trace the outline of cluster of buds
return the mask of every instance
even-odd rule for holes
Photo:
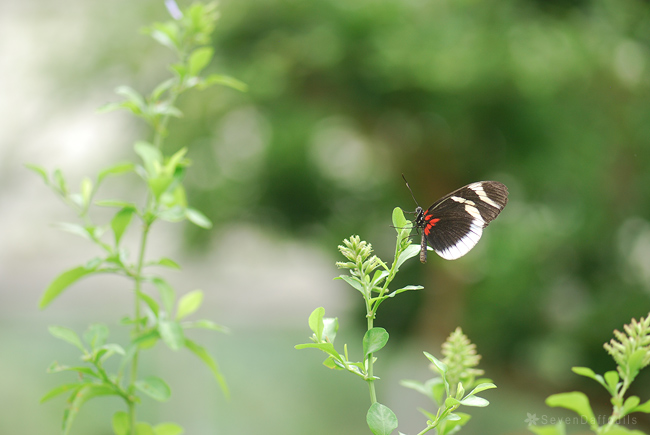
[[[446,357],[442,360],[448,366],[447,378],[451,386],[458,385],[459,382],[465,385],[472,385],[476,377],[484,374],[483,370],[477,368],[482,355],[477,354],[476,347],[462,331],[461,327],[457,327],[442,345],[442,354]]]

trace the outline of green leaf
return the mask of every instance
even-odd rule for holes
[[[177,80],[180,82],[184,82],[188,74],[187,75],[188,70],[185,64],[176,63],[170,65],[169,68],[176,74],[178,78]]]
[[[373,276],[371,283],[374,286],[378,285],[382,280],[390,274],[391,273],[387,270],[377,270]]]
[[[304,344],[295,345],[294,348],[298,350],[309,348],[315,348],[321,350],[326,353],[333,356],[335,359],[340,360],[342,359],[339,353],[337,352],[332,343],[306,343]]]
[[[163,220],[170,222],[179,222],[185,219],[187,214],[185,214],[186,208],[179,206],[175,206],[169,209],[162,210],[158,213],[158,217]]]
[[[242,92],[248,92],[248,85],[241,81],[229,76],[218,74],[211,74],[204,79],[200,84],[199,88],[202,89],[218,84],[223,85]]]
[[[172,287],[163,279],[158,277],[153,277],[152,282],[155,286],[160,294],[160,298],[165,309],[167,313],[171,313],[173,309],[175,297],[175,293]]]
[[[375,401],[371,406],[368,411],[366,418],[368,426],[374,435],[389,435],[397,428],[398,424],[397,418],[391,409]]]
[[[79,349],[83,352],[85,352],[85,349],[77,333],[73,330],[69,328],[60,326],[50,326],[48,329],[51,334],[55,337],[67,342],[73,345]]]
[[[434,400],[434,402],[438,404],[442,404],[443,398],[446,391],[448,387],[448,384],[445,376],[440,378],[434,378],[428,381],[427,381],[426,385],[431,387],[431,393],[430,397]]]
[[[73,392],[73,393],[69,399],[69,405],[64,413],[63,426],[63,434],[68,435],[76,416],[84,403],[95,397],[107,395],[117,395],[117,392],[108,385],[102,384],[94,384],[90,383],[82,386]]]
[[[629,356],[628,361],[628,366],[630,375],[630,379],[627,381],[630,382],[635,378],[638,373],[644,366],[644,360],[648,350],[644,347],[638,349]]]
[[[213,56],[214,50],[210,47],[201,47],[194,50],[191,54],[188,60],[188,65],[189,69],[188,71],[191,76],[198,76],[201,72],[211,61]]]
[[[640,401],[639,397],[633,395],[628,397],[625,401],[623,405],[623,408],[621,412],[620,417],[622,417],[632,412],[634,412],[634,409],[639,405]]]
[[[456,432],[470,420],[471,416],[468,414],[460,412],[449,414],[449,416],[442,421],[438,428],[438,432],[440,435],[444,435]]]
[[[48,185],[50,184],[49,177],[47,171],[42,167],[37,165],[29,164],[25,164],[26,168],[31,170],[41,176],[47,186]]]
[[[376,327],[369,330],[364,334],[363,341],[364,361],[371,354],[376,352],[383,348],[386,344],[389,338],[389,335],[385,329],[380,327]]]
[[[176,80],[173,78],[166,80],[161,83],[152,91],[150,100],[154,102],[158,101],[164,92],[171,88],[176,84]]]
[[[64,222],[60,222],[53,225],[58,229],[81,237],[87,240],[92,240],[92,234],[96,227],[85,227],[81,225],[72,223]]]
[[[470,396],[476,394],[489,389],[497,388],[496,384],[490,383],[482,383],[478,385],[467,395]]]
[[[216,380],[219,384],[226,398],[229,398],[229,390],[225,380],[219,368],[215,359],[208,353],[206,349],[194,342],[186,338],[185,342],[185,346],[192,352],[200,358],[208,367],[214,376]]]
[[[337,318],[323,318],[323,334],[324,338],[331,343],[334,343],[335,338],[338,331],[339,324]]]
[[[167,344],[169,348],[176,351],[183,347],[185,340],[184,334],[182,328],[179,323],[175,321],[165,320],[160,319],[157,328],[163,341]]]
[[[114,90],[119,95],[125,97],[127,101],[131,103],[138,111],[133,112],[137,114],[140,113],[144,113],[146,110],[146,103],[144,97],[134,89],[128,86],[120,86]]]
[[[193,313],[201,306],[203,299],[203,292],[200,290],[195,290],[188,293],[181,297],[179,301],[177,310],[176,319],[179,320]]]
[[[46,307],[68,287],[83,277],[96,272],[96,268],[88,268],[85,266],[79,266],[72,269],[65,271],[53,280],[43,294],[39,303],[39,308],[43,309]]]
[[[394,291],[390,293],[387,297],[393,297],[397,295],[398,294],[408,291],[417,290],[421,290],[425,288],[423,286],[415,285],[409,285],[404,287],[403,287]]]
[[[93,193],[93,184],[92,182],[89,178],[85,177],[82,179],[81,188],[81,198],[82,196],[84,206],[87,207],[90,202],[91,197]]]
[[[152,27],[144,30],[148,33],[158,42],[163,45],[174,50],[179,49],[178,35],[180,30],[177,24],[173,22],[159,23],[155,23]]]
[[[643,403],[644,404],[639,405],[629,412],[639,412],[650,413],[650,400],[647,401]]]
[[[174,269],[180,270],[181,268],[179,264],[172,260],[168,258],[161,258],[160,260],[148,263],[148,265],[157,265]]]
[[[104,324],[91,324],[83,335],[84,340],[93,350],[100,347],[104,345],[109,334],[109,328]]]
[[[137,422],[136,424],[135,431],[135,435],[155,435],[155,433],[152,426],[148,423],[144,422]]]
[[[413,244],[408,246],[405,250],[401,252],[396,262],[396,269],[399,269],[403,263],[409,259],[419,255],[420,251],[420,245],[415,245]]]
[[[61,171],[62,170],[56,169],[53,173],[53,179],[55,188],[56,188],[61,195],[66,196],[68,195],[69,191],[67,187],[67,184]]]
[[[195,209],[189,207],[185,209],[185,216],[189,221],[198,226],[205,229],[210,229],[213,225],[209,218],[199,211]]]
[[[171,176],[175,173],[176,169],[180,166],[185,166],[182,163],[184,158],[188,151],[186,147],[183,147],[166,160],[164,167],[164,174]]]
[[[324,328],[324,324],[323,319],[325,313],[325,309],[323,307],[319,307],[312,312],[309,317],[308,322],[310,328],[314,333],[318,342],[321,342]]]
[[[137,381],[135,383],[136,388],[147,395],[155,400],[162,402],[169,400],[171,396],[171,391],[168,385],[165,381],[158,377],[154,376],[149,376],[145,378]]]
[[[606,386],[610,392],[614,395],[616,394],[617,388],[620,378],[618,373],[614,370],[610,371],[609,371],[604,374],[604,378],[606,385]]]
[[[56,387],[52,389],[47,393],[41,397],[40,402],[41,404],[61,394],[71,390],[79,387],[81,385],[78,383],[73,383],[71,384],[64,384]]]
[[[97,186],[102,182],[105,177],[112,175],[117,175],[125,173],[134,171],[135,167],[134,163],[130,162],[122,162],[109,167],[99,172],[97,179]]]
[[[432,355],[426,352],[423,352],[426,357],[430,360],[437,369],[440,374],[446,375],[448,368],[446,364],[436,358]]]
[[[553,425],[540,426],[532,425],[528,425],[528,430],[538,435],[565,435],[566,433],[565,424],[563,420],[560,420],[557,424]]]
[[[143,161],[144,166],[147,173],[150,178],[156,177],[159,174],[163,158],[162,154],[159,149],[148,143],[143,141],[139,141],[134,144],[134,149],[137,155],[140,156]]]
[[[596,421],[587,396],[581,392],[569,392],[565,393],[556,394],[549,396],[546,400],[546,404],[551,407],[562,407],[574,411],[592,425]]]
[[[125,350],[119,344],[113,343],[108,343],[97,349],[94,356],[94,360],[102,364],[109,358],[113,355],[116,354],[120,355],[125,356]]]
[[[597,374],[591,369],[587,367],[572,367],[572,371],[577,374],[583,376],[590,378],[597,381],[598,382],[602,385],[606,387],[608,387],[607,386],[603,377],[603,376]]]
[[[342,368],[337,363],[334,357],[330,356],[328,356],[323,362],[324,366],[330,369],[334,369],[341,370]]]
[[[115,246],[118,246],[123,235],[125,231],[130,223],[134,213],[135,209],[131,207],[125,207],[116,213],[111,221],[111,227],[114,233],[115,239]]]
[[[363,294],[364,294],[363,287],[361,283],[354,278],[346,275],[342,275],[334,279],[341,279],[343,280],[351,286],[356,289]]]
[[[181,435],[184,431],[183,427],[174,423],[162,423],[157,425],[153,428],[155,435]]]
[[[113,430],[115,435],[129,435],[130,421],[128,413],[121,411],[117,411],[113,416],[112,420],[112,424]]]
[[[489,405],[489,401],[483,398],[473,395],[468,395],[460,401],[460,405],[461,404],[465,406],[476,407],[485,407]]]
[[[47,373],[55,373],[65,371],[72,371],[77,372],[80,376],[85,375],[97,378],[101,378],[101,376],[89,367],[83,366],[70,367],[63,365],[59,365],[56,361],[47,368]]]
[[[159,315],[159,304],[150,296],[140,291],[139,293],[138,291],[138,296],[141,300],[145,302],[145,303],[157,319]]]
[[[149,187],[155,198],[160,198],[167,190],[170,186],[173,181],[173,178],[169,176],[156,176],[148,179],[147,182]]]
[[[174,213],[178,214],[179,216],[178,220],[186,219],[187,199],[186,193],[181,183],[184,171],[184,169],[178,169],[172,177],[172,183],[168,189],[161,195],[160,202],[168,209],[178,209]]]
[[[403,212],[401,208],[397,207],[395,207],[392,214],[392,222],[394,227],[398,233],[399,234],[401,229],[403,229],[409,222],[405,217]]]
[[[427,418],[433,422],[434,421],[438,419],[438,418],[436,415],[421,408],[418,408],[418,411],[424,415]]]

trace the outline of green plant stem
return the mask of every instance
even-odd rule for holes
[[[373,366],[374,364],[373,357],[373,353],[369,353],[367,361],[367,380],[369,388],[370,397],[371,405],[377,402],[375,386],[374,379],[374,370]],[[368,308],[368,332],[373,328],[374,316],[370,315],[372,312],[369,305]]]
[[[396,267],[397,261],[402,251],[399,238],[398,237],[394,260],[389,271],[389,275],[384,279],[384,284],[379,292],[379,294],[374,302],[372,302],[372,286],[368,287],[364,284],[368,330],[369,332],[374,326],[374,321],[378,307],[387,291],[388,291],[388,287],[394,278],[397,272]],[[368,355],[367,362],[367,379],[370,395],[371,405],[377,402],[374,378],[374,359],[372,353]],[[358,265],[360,272],[362,277],[366,274],[361,265]]]
[[[166,135],[167,125],[171,117],[169,114],[165,114],[159,121],[154,121],[152,125],[154,132],[153,144],[156,148],[161,149],[163,140]],[[178,84],[178,85],[171,88],[170,93],[169,99],[167,103],[169,106],[173,106],[181,92],[182,83]]]
[[[143,226],[137,265],[134,278],[135,282],[134,301],[134,335],[138,335],[141,331],[140,320],[141,313],[140,308],[140,299],[139,295],[141,291],[142,281],[142,271],[144,263],[145,253],[148,236],[151,226],[151,222],[145,221]],[[135,383],[137,377],[139,354],[139,349],[136,349],[132,359],[128,391],[132,392],[135,387]],[[130,431],[131,435],[136,435],[136,415],[135,402],[129,400],[129,411]]]
[[[597,433],[607,433],[620,418],[621,413],[623,406],[624,400],[624,396],[626,392],[630,385],[629,377],[625,377],[623,380],[623,384],[614,398],[613,402],[618,403],[614,407],[612,414],[609,418],[607,424],[597,429]]]

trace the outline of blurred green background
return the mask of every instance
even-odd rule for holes
[[[203,315],[233,328],[231,336],[202,336],[218,359],[233,392],[228,402],[194,356],[156,348],[142,368],[170,379],[173,400],[161,406],[145,402],[142,419],[177,421],[191,434],[369,434],[364,418],[369,403],[365,383],[321,366],[322,354],[292,349],[310,336],[306,317],[319,305],[341,322],[340,341],[357,350],[365,322],[360,297],[340,281],[334,281],[340,240],[355,233],[373,244],[378,256],[389,259],[395,246],[390,218],[393,207],[416,208],[400,176],[404,173],[422,207],[459,186],[478,180],[497,179],[510,187],[510,203],[470,255],[451,263],[432,255],[425,266],[412,259],[395,284],[423,284],[425,291],[407,293],[382,306],[376,325],[387,327],[392,339],[379,356],[379,400],[397,412],[402,433],[417,433],[426,421],[415,408],[433,409],[422,396],[398,386],[401,378],[425,380],[429,374],[422,350],[438,355],[441,342],[458,325],[477,344],[483,367],[500,389],[483,394],[492,404],[476,411],[464,434],[525,434],[527,413],[548,418],[568,415],[544,405],[546,395],[580,388],[603,415],[609,414],[608,396],[593,382],[572,374],[571,365],[589,366],[601,373],[615,366],[602,347],[623,324],[650,312],[650,5],[644,1],[620,0],[223,0],[215,38],[216,60],[209,69],[239,78],[251,87],[246,95],[223,87],[185,96],[179,104],[186,118],[172,122],[166,148],[170,152],[187,145],[192,162],[187,181],[191,203],[216,222],[211,233],[189,226],[161,226],[149,253],[178,257],[185,271],[170,277],[180,293],[201,287],[207,294]],[[149,133],[125,113],[96,114],[94,109],[117,98],[111,90],[125,83],[145,93],[167,76],[168,51],[138,32],[144,25],[169,19],[162,0],[97,2],[32,0],[0,3],[0,205],[0,434],[49,434],[58,432],[64,400],[38,405],[38,398],[66,376],[44,373],[50,362],[73,363],[77,354],[48,335],[46,325],[61,324],[82,331],[89,322],[107,322],[116,337],[126,334],[116,321],[131,310],[129,290],[117,278],[80,282],[42,313],[36,309],[39,295],[55,274],[94,255],[84,242],[47,226],[72,216],[22,164],[26,162],[62,168],[73,184],[132,153],[132,142]],[[101,398],[81,413],[73,434],[110,434],[109,415],[120,403]],[[631,392],[647,401],[650,375],[642,372]],[[650,419],[636,413],[633,428],[650,431]],[[132,187],[117,182],[107,196],[128,194]],[[585,424],[570,424],[569,431],[587,431]]]

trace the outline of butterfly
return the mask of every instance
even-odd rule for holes
[[[421,242],[420,261],[425,264],[427,257],[427,243],[441,257],[448,260],[458,259],[468,253],[478,242],[483,234],[483,230],[490,222],[496,218],[506,205],[508,200],[508,188],[503,184],[496,181],[480,181],[469,184],[454,191],[439,199],[426,210],[418,205],[415,211],[415,227],[421,230]]]

